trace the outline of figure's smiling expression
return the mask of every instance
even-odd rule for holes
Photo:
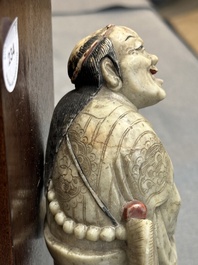
[[[145,49],[143,44],[143,40],[139,37],[137,33],[130,29],[123,27],[117,27],[109,36],[114,46],[115,51],[117,55],[119,63],[122,76],[122,88],[120,92],[125,96],[138,108],[146,107],[147,106],[152,105],[163,99],[166,95],[164,90],[162,88],[163,81],[161,79],[157,79],[154,75],[158,72],[156,65],[158,61],[157,56],[147,53]]]

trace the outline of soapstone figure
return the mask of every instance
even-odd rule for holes
[[[174,238],[174,234],[180,203],[180,198],[173,179],[173,168],[170,158],[149,122],[137,110],[152,105],[164,99],[165,93],[162,87],[162,80],[156,78],[158,57],[145,51],[143,41],[134,30],[122,26],[108,25],[85,38],[76,45],[70,56],[68,64],[68,73],[72,83],[75,84],[75,89],[63,97],[55,108],[50,130],[46,155],[47,214],[44,233],[47,245],[56,265],[161,265],[177,265],[177,256]]]

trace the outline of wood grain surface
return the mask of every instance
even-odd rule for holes
[[[174,28],[178,33],[191,48],[198,56],[198,29],[197,31],[198,25],[198,7],[197,9],[177,15],[174,16],[169,18],[170,23],[171,23]]]
[[[175,0],[173,1],[168,1],[166,2],[168,3],[158,7],[157,10],[160,14],[168,23],[180,37],[195,54],[198,55],[198,33],[197,29],[198,25],[198,1],[194,0]]]
[[[0,54],[0,162],[0,185],[1,195],[0,205],[1,209],[0,222],[1,241],[0,252],[0,260],[2,265],[51,265],[52,261],[45,245],[42,229],[43,224],[42,203],[43,171],[44,154],[49,127],[54,104],[53,93],[53,76],[51,26],[51,5],[49,0],[18,0],[14,1],[10,0],[1,0],[0,5],[1,30],[0,35],[1,51],[8,23],[6,17],[8,17],[12,20],[18,16],[19,48],[19,70],[17,82],[14,90],[11,94],[6,90],[3,78],[2,67],[2,51]]]

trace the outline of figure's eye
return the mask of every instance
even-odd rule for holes
[[[137,46],[137,48],[132,48],[134,49],[130,48],[128,49],[127,53],[129,54],[133,54],[138,51],[144,51],[145,49],[143,45],[144,44]]]
[[[142,45],[139,46],[139,47],[134,50],[139,50],[137,51],[141,50],[144,50],[144,46]]]

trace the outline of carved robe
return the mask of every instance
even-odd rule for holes
[[[148,219],[152,220],[154,224],[156,250],[158,254],[159,265],[175,265],[177,258],[174,240],[174,233],[178,211],[180,203],[180,199],[173,180],[173,169],[171,161],[161,142],[149,123],[125,97],[111,92],[102,90],[88,103],[72,122],[68,131],[68,138],[63,138],[54,162],[52,173],[52,181],[57,200],[59,203],[61,211],[68,217],[78,223],[84,224],[88,227],[93,226],[103,227],[108,226],[113,226],[111,220],[100,208],[84,183],[79,173],[79,168],[96,194],[108,209],[113,217],[119,224],[123,224],[122,215],[123,207],[126,203],[135,199],[144,203],[148,210]],[[52,235],[56,237],[55,232],[55,228],[51,226]],[[59,232],[58,238],[64,241],[64,236]],[[65,240],[66,244],[69,244],[69,240]],[[121,264],[116,262],[108,264]],[[123,265],[128,264],[125,260]],[[104,243],[113,245],[115,243]],[[72,148],[73,157],[71,154]]]

